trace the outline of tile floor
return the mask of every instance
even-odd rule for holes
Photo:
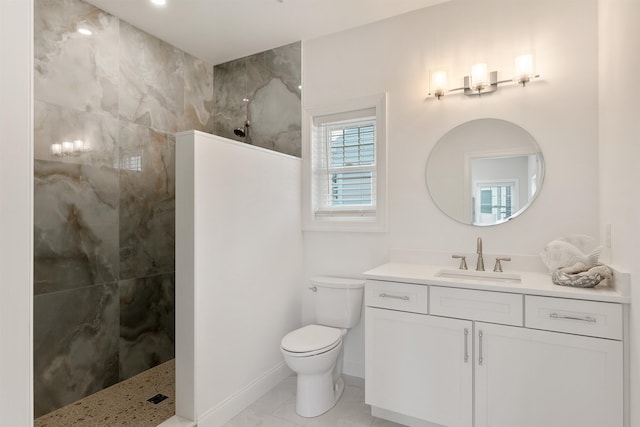
[[[34,421],[34,427],[111,427],[115,426],[154,427],[175,414],[175,360],[171,360],[148,370],[131,378],[43,416]],[[169,397],[155,406],[146,400],[159,393]]]
[[[356,377],[344,376],[345,382],[345,389],[342,397],[335,407],[328,412],[318,417],[312,418],[304,418],[297,415],[295,409],[296,376],[290,376],[265,395],[228,422],[224,427],[301,427],[305,426],[322,427],[355,427],[366,426],[389,427],[402,427],[401,425],[371,416],[369,406],[364,403],[364,380]]]
[[[175,362],[172,360],[132,378],[37,419],[34,424],[35,427],[80,427],[93,426],[108,427],[117,426],[154,427],[174,414],[175,400],[174,376]],[[345,389],[342,397],[335,407],[328,412],[318,417],[308,418],[301,417],[295,413],[296,377],[292,375],[284,380],[270,391],[227,423],[224,427],[357,427],[367,426],[388,427],[401,427],[400,425],[371,416],[369,406],[364,403],[364,379],[344,375]],[[165,394],[170,397],[156,406],[145,400],[157,393]]]

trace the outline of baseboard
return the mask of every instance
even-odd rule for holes
[[[397,423],[407,426],[412,427],[445,427],[444,425],[436,424],[410,417],[405,415],[390,411],[380,408],[372,406],[371,408],[371,412],[373,416]]]
[[[206,411],[197,422],[198,427],[220,427],[226,423],[286,378],[293,373],[282,361],[242,389],[232,395],[214,407]]]
[[[160,427],[196,427],[196,423],[193,421],[188,420],[183,418],[176,415],[174,415],[174,416],[170,418],[157,426]]]
[[[343,372],[345,375],[349,375],[354,377],[363,378],[365,377],[365,368],[364,363],[349,361],[345,360],[343,363]]]

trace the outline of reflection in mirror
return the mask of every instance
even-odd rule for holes
[[[517,216],[531,204],[539,192],[542,184],[544,169],[543,157],[539,146],[530,134],[522,128],[510,122],[497,119],[479,119],[461,124],[444,135],[433,148],[428,160],[426,170],[426,181],[429,192],[436,205],[451,218],[463,223],[480,226],[493,225],[505,222]]]

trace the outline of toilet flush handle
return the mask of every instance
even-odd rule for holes
[[[307,289],[309,289],[314,292],[317,292],[317,288],[316,286],[312,286]]]

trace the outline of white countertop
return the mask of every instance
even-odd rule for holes
[[[600,284],[593,288],[578,288],[555,285],[552,281],[550,274],[535,272],[505,270],[505,273],[515,273],[521,275],[521,283],[504,282],[496,282],[485,280],[479,281],[475,279],[439,277],[435,275],[441,270],[452,270],[448,267],[431,265],[391,262],[362,273],[368,279],[391,281],[427,285],[432,285],[461,288],[555,297],[619,303],[630,303],[631,299],[629,295],[624,295],[612,287]]]

